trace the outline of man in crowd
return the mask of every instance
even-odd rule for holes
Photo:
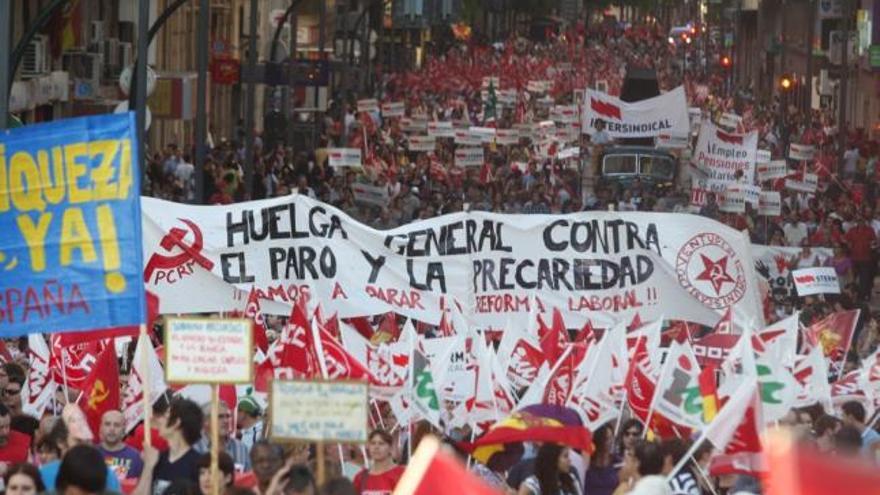
[[[92,446],[79,445],[70,449],[65,455],[61,461],[55,486],[48,489],[54,488],[58,495],[96,495],[103,494],[109,487],[109,480],[107,471],[103,461],[102,454]]]
[[[239,400],[237,405],[238,415],[237,419],[241,441],[247,449],[251,449],[257,441],[263,437],[263,432],[264,424],[261,415],[261,408],[253,396],[248,395]]]
[[[873,427],[866,425],[866,412],[864,407],[859,401],[850,401],[843,404],[841,407],[843,415],[843,423],[848,426],[853,427],[861,433],[861,444],[862,452],[866,455],[873,456],[874,451],[880,441],[880,435]]]
[[[240,441],[231,436],[232,432],[232,414],[226,402],[221,400],[219,403],[219,439],[224,450],[231,456],[238,470],[245,471],[250,470],[249,449]],[[204,418],[203,437],[194,445],[195,449],[201,453],[208,453],[210,450],[210,402],[203,407]]]
[[[853,269],[858,281],[858,295],[861,301],[870,301],[874,283],[875,267],[873,252],[876,246],[876,235],[874,229],[868,225],[864,216],[858,215],[856,224],[847,231],[844,237],[849,247],[850,257],[853,262]]]
[[[117,410],[106,411],[102,417],[99,432],[100,441],[98,448],[107,463],[113,470],[119,479],[136,478],[140,476],[143,466],[140,453],[133,448],[123,443],[125,432],[125,420],[123,414]]]
[[[30,439],[27,435],[10,429],[11,419],[11,415],[9,409],[0,403],[0,472],[5,473],[7,467],[12,464],[20,462],[27,462],[29,453]]]
[[[260,440],[251,447],[250,458],[254,475],[257,481],[257,485],[254,489],[257,495],[268,495],[267,491],[276,473],[282,466],[284,453],[278,445],[272,444],[264,440]]]

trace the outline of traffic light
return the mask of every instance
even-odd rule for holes
[[[789,74],[785,74],[780,77],[779,82],[779,86],[782,92],[788,92],[792,90],[795,85],[795,81],[793,77]]]
[[[720,64],[723,69],[730,69],[732,66],[732,59],[727,55],[722,55],[720,59]]]

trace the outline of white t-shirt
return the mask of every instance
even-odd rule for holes
[[[808,236],[808,232],[806,224],[802,222],[795,223],[786,223],[783,228],[784,235],[787,242],[790,246],[800,246],[802,241]]]

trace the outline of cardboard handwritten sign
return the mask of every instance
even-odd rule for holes
[[[166,355],[165,380],[170,383],[215,383],[242,384],[251,383],[253,379],[252,366],[252,321],[244,319],[215,319],[167,318],[164,347]]]
[[[365,443],[368,436],[368,384],[364,382],[346,381],[322,381],[274,380],[271,385],[270,394],[270,438],[274,441],[297,441],[320,442]]]

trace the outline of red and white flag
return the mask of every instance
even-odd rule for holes
[[[122,407],[126,423],[126,432],[131,431],[144,417],[144,392],[146,384],[149,383],[149,394],[151,402],[155,402],[168,388],[164,378],[164,370],[157,354],[148,336],[143,333],[138,339],[131,370],[122,403]]]
[[[49,348],[42,334],[28,334],[28,353],[29,367],[27,379],[22,390],[23,409],[24,413],[37,418],[41,418],[46,409],[53,400],[58,384],[52,379],[50,368],[51,357]]]
[[[268,339],[266,335],[265,321],[262,313],[258,295],[255,287],[252,287],[248,297],[247,303],[244,312],[244,317],[253,321],[253,343],[255,348],[259,349],[263,353],[267,352],[269,346]]]

